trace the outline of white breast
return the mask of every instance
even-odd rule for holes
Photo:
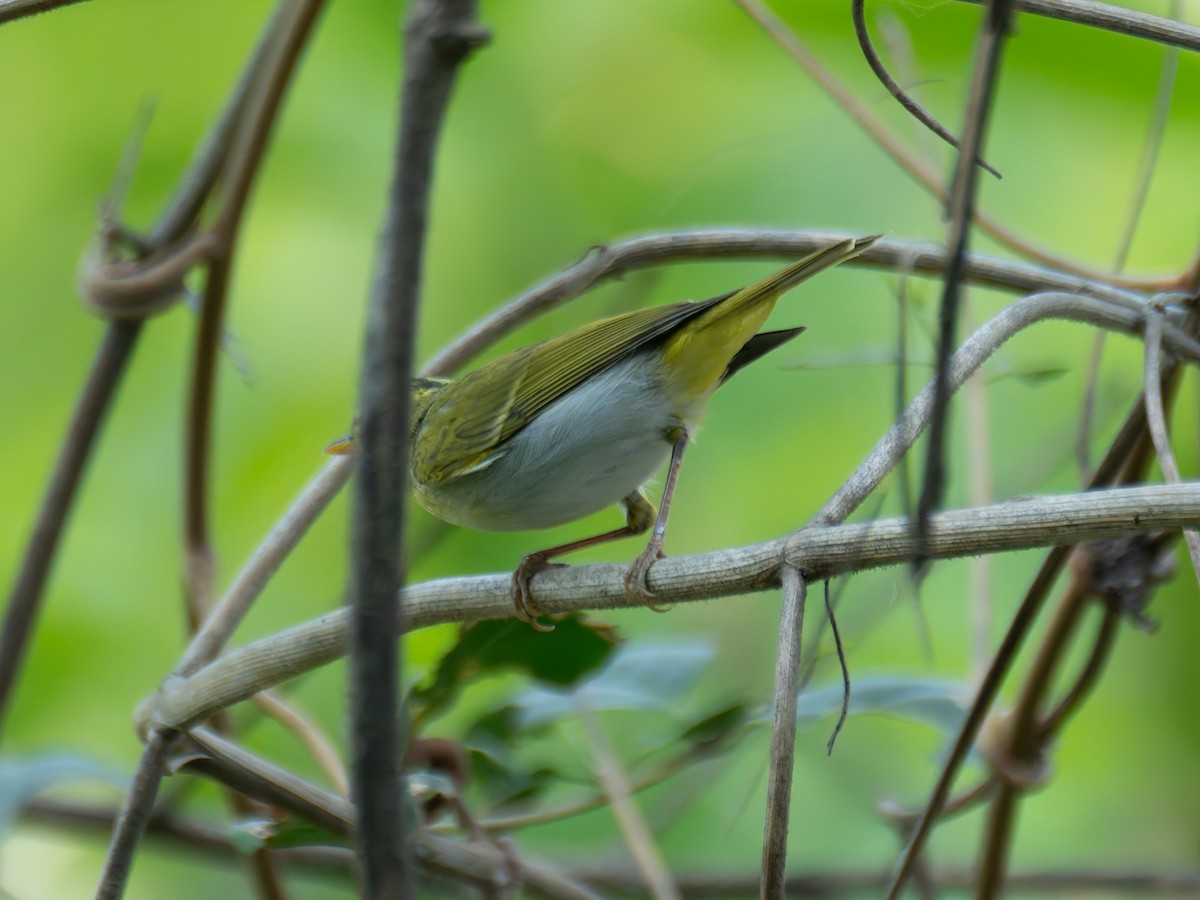
[[[452,523],[483,530],[504,531],[546,528],[585,516],[616,503],[639,487],[661,467],[671,452],[667,434],[681,422],[660,385],[657,356],[642,354],[616,364],[551,404],[501,448],[486,467],[431,487],[414,485],[418,498],[433,514]]]

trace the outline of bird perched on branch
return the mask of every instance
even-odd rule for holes
[[[759,332],[781,295],[804,280],[864,252],[877,237],[838,241],[744,289],[700,302],[684,301],[595,321],[572,332],[513,351],[457,379],[416,378],[411,385],[410,487],[418,500],[432,514],[452,524],[492,531],[543,529],[581,518],[614,503],[624,507],[624,527],[526,555],[512,576],[515,615],[537,627],[530,580],[561,554],[652,530],[648,545],[626,574],[626,588],[655,609],[647,575],[662,553],[669,508],[685,447],[702,418],[711,394],[735,372],[799,334],[804,328]],[[641,488],[670,456],[670,464],[658,513]],[[353,436],[331,443],[327,453],[352,452]]]

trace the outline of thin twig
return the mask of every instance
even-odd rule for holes
[[[1013,896],[1055,897],[1122,896],[1141,898],[1152,896],[1193,898],[1200,892],[1200,876],[1193,871],[1150,870],[1115,869],[1034,870],[1012,874],[1007,883]],[[858,865],[841,870],[815,870],[789,876],[785,885],[788,898],[873,897],[886,884],[887,874]],[[758,888],[758,873],[709,870],[697,866],[695,871],[680,876],[680,887],[689,898],[741,898],[754,896]],[[596,867],[593,863],[571,868],[570,874],[613,895],[636,895],[639,889],[638,873],[613,866]],[[939,867],[930,873],[931,888],[967,897],[975,882],[974,871]]]
[[[957,325],[961,301],[960,297],[977,187],[977,169],[975,163],[983,144],[1009,24],[1009,0],[989,0],[988,12],[981,27],[961,146],[947,205],[950,222],[950,233],[947,239],[949,261],[945,275],[940,306],[936,372],[934,379],[933,409],[930,421],[921,495],[918,501],[915,525],[918,535],[925,535],[928,516],[943,500],[948,466],[946,456],[950,394],[948,369],[953,349],[957,343]]]
[[[954,558],[1191,526],[1200,516],[1200,483],[1153,485],[1013,500],[987,507],[941,513],[932,518],[929,546],[931,558]],[[653,585],[664,603],[685,603],[777,588],[780,559],[788,560],[817,579],[910,562],[918,546],[904,517],[867,523],[835,526],[812,525],[791,535],[764,543],[689,556],[669,556],[656,564]],[[151,725],[187,727],[240,700],[345,655],[348,645],[348,612],[338,610],[232,650],[187,679],[170,678],[139,708],[138,719],[143,730]],[[405,587],[405,631],[441,624],[512,618],[509,574],[446,578]],[[606,564],[562,568],[540,574],[536,585],[539,607],[552,614],[576,611],[633,608],[640,603],[624,591],[624,565]]]
[[[987,672],[981,682],[975,699],[962,725],[925,808],[909,836],[887,888],[886,898],[896,900],[916,868],[929,833],[941,814],[958,771],[969,752],[1024,639],[1050,591],[1069,554],[1068,547],[1055,546],[1047,555],[1012,620]]]
[[[1147,318],[1145,341],[1145,361],[1144,392],[1147,423],[1160,466],[1167,482],[1173,484],[1181,483],[1182,477],[1171,446],[1166,423],[1162,393],[1162,362],[1161,353],[1162,321],[1160,316],[1152,315]],[[1197,579],[1200,583],[1200,537],[1195,528],[1185,528],[1183,533]]]
[[[55,9],[83,2],[83,0],[0,0],[0,25],[27,17],[51,11]]]
[[[997,349],[1014,335],[1035,322],[1053,318],[1085,319],[1107,328],[1100,320],[1109,314],[1099,312],[1104,305],[1080,296],[1052,292],[1030,296],[1009,305],[982,326],[964,343],[951,360],[948,388],[955,390]],[[928,421],[933,404],[934,387],[931,382],[919,393],[903,416],[880,440],[868,456],[814,517],[813,522],[828,523],[844,521],[882,481],[920,434]],[[1139,329],[1144,320],[1145,306],[1141,304],[1143,310],[1136,315]],[[1190,346],[1192,339],[1177,331],[1177,336]],[[1131,310],[1119,315],[1132,314]]]
[[[155,730],[149,736],[144,747],[141,760],[114,826],[95,900],[118,900],[124,895],[124,890],[138,845],[153,811],[154,803],[165,767],[167,747],[175,736],[166,730]]]
[[[185,543],[185,585],[194,629],[211,608],[213,565],[209,519],[209,463],[218,353],[223,333],[224,312],[243,215],[283,101],[301,53],[323,5],[323,0],[292,0],[283,4],[288,9],[270,22],[273,38],[266,44],[265,57],[244,103],[239,127],[234,131],[223,172],[224,192],[220,209],[211,231],[214,243],[207,269],[195,343],[185,444],[184,535]]]
[[[351,673],[352,784],[359,817],[358,850],[362,864],[364,892],[368,898],[399,898],[411,895],[411,873],[399,782],[400,740],[398,721],[399,647],[394,638],[404,615],[396,597],[405,577],[400,549],[403,545],[409,420],[409,397],[430,190],[438,135],[460,65],[485,38],[476,20],[477,0],[424,0],[409,7],[405,29],[404,66],[392,180],[368,316],[360,390],[360,439],[351,557],[352,654]]]
[[[183,225],[184,213],[198,208],[198,198],[214,183],[217,159],[229,162],[227,193],[215,230],[217,246],[209,268],[206,293],[213,306],[202,309],[189,419],[188,469],[185,511],[188,562],[186,579],[189,599],[207,598],[211,576],[205,504],[207,453],[207,438],[216,350],[221,338],[220,309],[238,223],[287,79],[282,73],[292,68],[321,2],[296,5],[285,1],[270,22],[248,67],[254,74],[243,76],[192,170],[194,176],[184,181],[158,226],[161,234]],[[141,814],[121,816],[113,835],[98,896],[119,898],[149,811],[134,806]],[[143,791],[152,799],[164,769],[169,733],[154,728],[148,733],[146,748],[134,777],[135,786],[151,780],[154,786]],[[246,128],[233,128],[231,118],[243,124],[246,116],[258,118]],[[255,867],[260,879],[267,874],[263,864]],[[198,604],[188,604],[196,616]]]
[[[1016,808],[1026,787],[1023,779],[1036,780],[1032,774],[1041,768],[1041,732],[1039,719],[1042,700],[1050,689],[1057,669],[1065,659],[1067,649],[1081,624],[1090,596],[1081,580],[1075,579],[1060,599],[1053,617],[1023,684],[1013,712],[1007,719],[1007,733],[1003,735],[1002,746],[994,749],[991,761],[1000,781],[992,798],[984,829],[977,894],[983,900],[997,896],[1003,890]]]
[[[1048,714],[1044,716],[1039,724],[1039,738],[1044,743],[1049,741],[1080,706],[1087,695],[1095,686],[1102,671],[1114,648],[1121,611],[1115,604],[1108,604],[1104,608],[1100,625],[1092,642],[1092,647],[1086,663],[1059,704]]]
[[[959,149],[960,145],[958,139],[945,128],[941,123],[902,88],[887,70],[872,43],[865,16],[865,0],[851,0],[851,11],[856,37],[865,59],[876,76],[898,102],[919,122],[955,149]],[[975,163],[999,179],[1001,174],[983,159],[976,158]]]
[[[1200,27],[1119,6],[1085,0],[1015,0],[1014,5],[1018,11],[1155,41],[1170,46],[1193,51],[1200,51]],[[982,6],[988,0],[958,0]]]
[[[284,701],[270,692],[262,692],[254,696],[253,702],[268,715],[278,722],[301,742],[316,762],[334,790],[343,796],[349,796],[349,783],[339,755],[331,740],[316,725],[312,720],[293,705]]]
[[[845,653],[840,631],[837,624],[829,589],[829,581],[827,578],[824,582],[824,605],[831,632],[843,682],[842,702],[838,718],[826,745],[827,755],[831,756],[836,740],[847,720],[850,708],[852,687]]]
[[[949,196],[942,184],[939,173],[909,152],[888,130],[869,108],[817,61],[815,57],[784,24],[757,0],[735,0],[759,26],[807,72],[810,76],[871,139],[916,182],[943,205]],[[1017,233],[1008,229],[981,212],[975,210],[975,222],[981,231],[1025,258],[1038,261],[1055,269],[1089,279],[1106,280],[1115,285],[1151,291],[1172,290],[1180,285],[1177,277],[1150,279],[1124,278],[1096,271],[1076,263],[1068,262],[1033,244]]]
[[[680,893],[655,841],[650,827],[632,799],[633,788],[602,728],[584,699],[576,694],[575,702],[577,716],[582,726],[595,768],[595,773],[628,848],[651,896],[658,898],[680,898]]]
[[[234,579],[225,594],[207,616],[175,669],[175,674],[186,676],[212,660],[221,650],[240,621],[287,556],[348,480],[353,468],[353,456],[331,459],[310,482],[275,525]]]
[[[798,676],[801,659],[803,620],[807,589],[805,577],[796,566],[786,564],[781,567],[783,598],[776,656],[775,683],[773,694],[773,713],[761,874],[760,896],[764,898],[780,898],[785,897],[787,845],[795,753],[798,695]]]
[[[353,840],[356,830],[355,807],[346,799],[312,784],[205,729],[197,729],[186,739],[201,752],[182,751],[181,759],[186,767],[268,804],[282,808],[345,839]],[[494,846],[488,843],[466,844],[419,831],[415,835],[415,857],[428,871],[494,891],[509,889],[508,864],[515,862],[520,883],[535,895],[568,900],[595,900],[595,895],[575,882],[561,877],[540,865],[523,860],[502,859]]]
[[[1155,98],[1154,108],[1143,145],[1130,202],[1115,252],[1114,271],[1122,271],[1125,267],[1135,234],[1144,210],[1163,139],[1176,77],[1179,53],[1177,48],[1169,47],[1164,52]],[[1076,449],[1079,469],[1082,477],[1086,478],[1090,468],[1090,443],[1095,410],[1100,368],[1105,340],[1104,332],[1096,335],[1085,379],[1086,387]],[[1171,8],[1173,15],[1177,16],[1181,13],[1179,0],[1173,0]]]
[[[424,375],[445,375],[534,316],[559,305],[587,289],[646,267],[681,261],[709,261],[732,258],[793,260],[852,236],[839,232],[774,230],[710,229],[638,236],[609,244],[510,301],[436,355],[423,369]],[[1014,292],[1061,291],[1086,294],[1115,302],[1140,301],[1140,296],[1100,280],[1088,279],[1062,270],[975,254],[969,255],[964,276],[970,283]],[[847,265],[869,264],[890,270],[903,266],[913,274],[940,275],[946,270],[946,248],[929,243],[885,237]]]

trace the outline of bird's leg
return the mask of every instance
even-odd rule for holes
[[[551,558],[610,541],[645,533],[655,521],[656,509],[638,489],[620,501],[625,510],[626,524],[621,528],[526,555],[513,574],[512,579],[515,616],[541,631],[549,631],[553,628],[539,624],[532,606],[531,581],[534,575],[547,569],[563,567],[563,563],[550,563]]]
[[[682,425],[669,431],[668,436],[673,442],[671,459],[661,501],[651,537],[646,547],[628,571],[625,580],[627,592],[643,600],[648,607],[658,612],[665,611],[653,603],[654,594],[649,588],[648,575],[653,564],[664,556],[662,551],[671,501],[677,481],[684,451],[689,439],[687,429]]]

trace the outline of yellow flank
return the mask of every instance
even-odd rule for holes
[[[816,252],[759,282],[735,293],[683,327],[665,342],[663,349],[664,370],[671,373],[671,382],[677,393],[676,400],[681,406],[703,400],[716,389],[731,360],[765,323],[780,296],[791,288],[821,271],[859,254],[876,239],[869,238],[864,240],[848,240]]]

